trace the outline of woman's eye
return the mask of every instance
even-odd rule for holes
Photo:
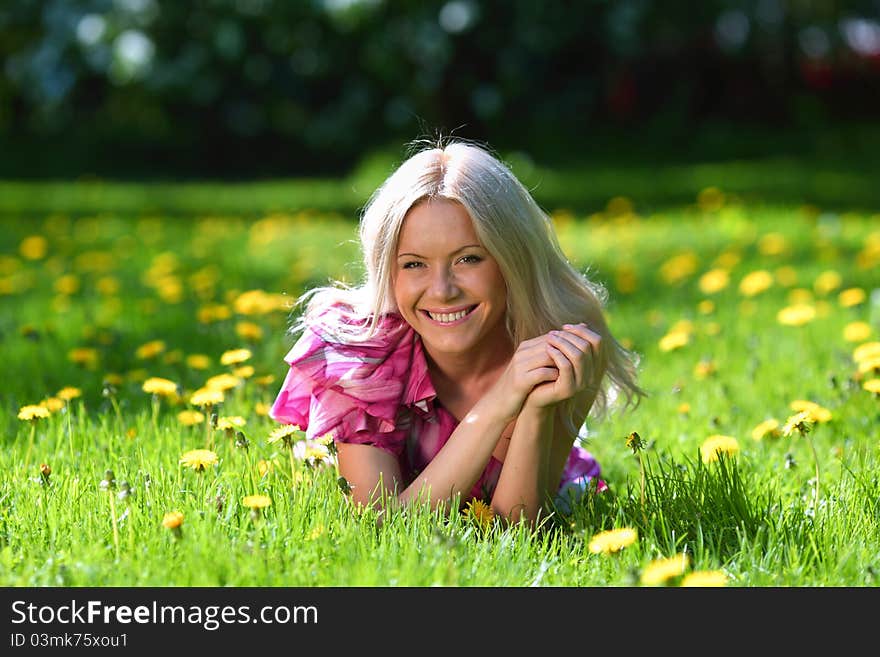
[[[404,269],[410,269],[415,268],[421,266],[422,263],[421,263],[417,261],[408,261],[410,262],[405,262],[402,267]]]
[[[466,255],[461,258],[460,261],[470,264],[474,264],[482,261],[482,257],[475,255]]]

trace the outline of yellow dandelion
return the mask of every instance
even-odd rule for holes
[[[281,441],[287,446],[291,444],[293,437],[302,431],[298,425],[286,424],[278,427],[271,431],[268,437],[267,442],[271,444]]]
[[[465,514],[477,524],[481,529],[485,530],[489,528],[495,518],[495,513],[491,506],[480,499],[475,498],[470,500],[465,510]]]
[[[205,420],[205,416],[201,412],[193,410],[185,410],[178,413],[177,418],[180,423],[186,426],[192,426],[203,423]]]
[[[245,418],[238,416],[225,416],[219,418],[217,426],[218,430],[233,430],[245,426],[246,422]]]
[[[207,407],[223,403],[224,399],[224,394],[221,390],[204,387],[194,391],[190,398],[190,403],[196,406],[203,407]]]
[[[172,397],[177,396],[178,386],[174,381],[159,377],[152,377],[145,380],[142,385],[143,391],[150,394],[167,397]]]
[[[731,456],[735,455],[739,450],[739,444],[736,438],[730,436],[718,434],[713,434],[706,438],[700,448],[701,456],[703,463],[710,463],[718,460],[721,453]]]
[[[880,372],[880,355],[864,358],[858,364],[858,370],[860,374],[864,374],[874,372]]]
[[[623,549],[635,543],[638,537],[637,530],[633,528],[627,527],[603,531],[596,534],[592,537],[589,543],[589,549],[592,554],[606,554],[618,552]]]
[[[172,511],[164,514],[162,522],[163,526],[169,529],[179,529],[182,525],[184,521],[184,514],[178,511]]]
[[[203,370],[210,368],[212,361],[208,356],[203,354],[191,354],[186,357],[185,362],[190,369]]]
[[[164,341],[160,340],[154,340],[143,344],[138,347],[135,352],[135,357],[141,360],[153,358],[165,351],[166,346]]]
[[[725,572],[720,570],[713,570],[711,571],[695,571],[687,574],[682,580],[680,586],[685,587],[723,587],[727,585],[728,578]]]
[[[268,403],[264,402],[258,402],[255,404],[254,411],[258,416],[268,416],[271,407]]]
[[[211,377],[205,382],[204,387],[225,391],[236,387],[243,383],[242,379],[231,374],[222,374]]]
[[[837,271],[831,270],[821,272],[814,281],[813,287],[818,294],[827,294],[839,288],[842,283],[842,277]]]
[[[273,471],[275,466],[273,462],[261,459],[257,464],[257,468],[260,478],[264,477],[265,475]]]
[[[862,386],[864,390],[875,394],[880,396],[880,378],[873,378],[863,382]]]
[[[271,498],[265,495],[256,494],[254,495],[249,495],[242,498],[242,505],[250,509],[257,509],[257,510],[269,507],[272,503]]]
[[[841,307],[852,307],[864,303],[867,297],[866,292],[860,288],[848,288],[848,289],[841,291],[838,296],[838,301]]]
[[[790,410],[808,412],[812,422],[824,423],[829,421],[833,418],[831,411],[812,401],[798,399],[791,402],[789,406]]]
[[[789,326],[802,326],[812,321],[816,316],[816,309],[811,305],[803,303],[786,306],[777,313],[777,321],[781,324]]]
[[[29,260],[39,260],[44,258],[48,251],[48,242],[45,237],[38,235],[33,235],[25,238],[19,245],[19,253],[25,258]]]
[[[695,365],[693,373],[697,379],[704,379],[716,373],[717,368],[714,362],[710,360],[701,360]]]
[[[216,453],[210,450],[200,449],[186,451],[179,460],[179,464],[192,469],[197,472],[201,472],[210,467],[218,463],[218,457]]]
[[[766,436],[776,437],[782,435],[779,428],[780,424],[776,418],[770,418],[760,423],[752,429],[751,436],[755,441],[760,441]]]
[[[716,268],[704,273],[700,278],[698,282],[699,289],[705,294],[714,294],[726,288],[729,283],[729,274],[725,269]]]
[[[680,414],[685,415],[689,414],[691,409],[691,405],[686,402],[682,402],[684,403],[679,404],[676,411]]]
[[[711,186],[701,190],[697,196],[697,203],[700,209],[705,212],[713,212],[722,208],[725,200],[725,195],[719,188]]]
[[[50,417],[51,414],[48,408],[42,405],[25,405],[20,408],[17,416],[19,420],[26,421],[35,421],[39,419],[44,419]]]
[[[758,240],[757,245],[759,252],[763,255],[779,255],[785,252],[788,247],[788,242],[783,234],[776,232],[772,232],[764,235]]]
[[[242,379],[247,379],[253,376],[255,371],[254,367],[249,365],[238,367],[233,370],[233,374],[238,377]]]
[[[755,296],[769,289],[773,284],[774,280],[772,274],[766,270],[756,270],[746,275],[739,283],[739,292],[743,295],[749,297]]]
[[[220,360],[221,364],[226,365],[238,364],[246,361],[250,359],[253,353],[249,349],[243,348],[241,349],[229,350],[223,353]]]
[[[809,289],[803,288],[795,288],[790,290],[786,296],[787,301],[790,305],[805,304],[812,304],[814,300],[814,295]]]
[[[649,563],[643,571],[640,580],[641,584],[650,586],[653,585],[664,584],[675,578],[682,576],[686,571],[689,565],[690,558],[687,554],[681,553],[672,557],[657,559]]]
[[[261,340],[263,337],[263,329],[257,324],[253,322],[242,321],[237,323],[235,327],[236,335],[241,339],[255,342]]]
[[[860,345],[853,350],[852,357],[854,362],[859,363],[865,360],[880,357],[880,341],[872,341]]]
[[[784,436],[788,437],[796,432],[802,435],[806,435],[812,427],[813,421],[808,411],[800,411],[787,419],[781,430]]]
[[[698,264],[697,256],[692,252],[686,252],[672,257],[663,263],[660,268],[660,272],[661,276],[667,284],[676,284],[689,277],[696,271]]]
[[[56,393],[57,397],[65,401],[70,401],[73,399],[80,397],[82,393],[80,389],[75,387],[64,387]]]
[[[276,378],[273,374],[269,374],[267,375],[261,376],[254,379],[257,384],[261,386],[266,386],[270,385],[275,382]]]
[[[90,347],[80,347],[72,349],[68,352],[68,359],[75,364],[92,368],[96,366],[99,358],[97,350]]]
[[[48,409],[51,413],[57,412],[64,408],[65,404],[64,400],[57,397],[48,397],[42,401],[40,405],[41,405]]]
[[[690,333],[683,331],[673,331],[668,333],[660,340],[659,345],[660,351],[667,352],[683,347],[689,343],[690,339]]]
[[[704,299],[699,302],[697,306],[697,310],[700,314],[707,315],[712,314],[715,310],[716,307],[714,302],[708,299]]]
[[[844,328],[843,337],[846,342],[860,342],[868,339],[872,333],[872,328],[867,322],[861,321],[855,321],[847,324]]]

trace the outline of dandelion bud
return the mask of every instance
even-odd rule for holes
[[[236,441],[235,443],[236,447],[243,449],[247,451],[249,447],[249,442],[247,438],[243,432],[239,431],[236,434]]]
[[[106,490],[112,490],[116,488],[115,480],[115,476],[112,470],[107,469],[105,472],[104,477],[100,483],[101,489]]]
[[[117,494],[117,498],[121,501],[125,500],[133,495],[133,492],[130,485],[127,481],[122,481],[119,485],[120,490]]]

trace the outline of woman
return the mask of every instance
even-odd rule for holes
[[[604,292],[570,265],[559,247],[551,222],[511,171],[482,147],[456,140],[441,147],[428,147],[408,158],[373,194],[362,215],[359,233],[367,277],[359,287],[331,286],[310,291],[299,300],[306,308],[293,332],[303,333],[286,358],[291,367],[270,414],[276,421],[300,425],[310,438],[331,434],[336,444],[339,472],[349,483],[356,502],[375,506],[424,500],[435,506],[482,498],[501,516],[515,522],[523,518],[534,524],[548,501],[573,485],[582,488],[600,469],[590,454],[573,443],[588,413],[602,414],[620,391],[631,401],[643,394],[635,381],[635,360],[612,338],[602,312]]]

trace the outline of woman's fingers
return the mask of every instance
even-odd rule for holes
[[[584,373],[589,367],[589,361],[592,357],[591,344],[587,341],[579,337],[554,331],[548,337],[548,346],[556,349],[565,356],[572,369],[575,388],[580,389],[584,383]]]

